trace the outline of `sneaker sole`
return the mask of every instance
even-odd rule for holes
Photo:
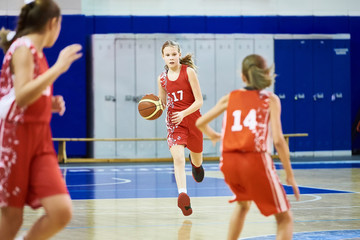
[[[190,198],[187,195],[183,194],[184,195],[179,194],[182,195],[178,197],[178,206],[181,210],[184,216],[188,216],[192,214],[192,210],[190,202]]]

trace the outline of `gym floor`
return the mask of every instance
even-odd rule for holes
[[[172,163],[148,163],[128,164],[120,163],[98,164],[66,164],[60,166],[66,180],[69,191],[73,200],[74,214],[71,223],[61,232],[53,238],[58,240],[79,239],[99,240],[108,239],[175,239],[179,240],[226,239],[229,220],[235,203],[229,205],[228,201],[232,195],[224,181],[217,162],[204,162],[205,178],[202,183],[196,183],[191,176],[191,164],[186,163],[188,192],[192,202],[193,214],[188,217],[183,216],[177,205],[177,192]],[[289,186],[284,185],[291,203],[294,216],[294,239],[301,240],[314,239],[360,239],[360,157],[338,157],[336,158],[292,158],[295,175],[302,195],[300,201],[295,201]],[[241,239],[275,239],[276,227],[274,217],[263,217],[253,203],[246,220]],[[34,211],[26,207],[24,223],[20,234],[28,229],[32,224],[44,211],[40,210]],[[285,175],[280,164],[275,162],[281,182],[285,182]]]

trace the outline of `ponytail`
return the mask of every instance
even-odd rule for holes
[[[10,40],[6,37],[10,31],[3,29],[0,30],[0,47],[6,52],[10,46],[16,39],[31,33],[42,33],[45,29],[46,24],[53,18],[59,18],[61,14],[59,6],[52,0],[33,0],[23,6],[19,15],[16,29],[16,33],[14,37]]]
[[[196,71],[197,70],[197,66],[195,64],[193,60],[193,55],[191,54],[187,54],[185,57],[181,58],[180,59],[180,64],[188,65],[188,66],[192,68]]]
[[[242,64],[242,73],[246,78],[248,81],[248,86],[249,86],[257,90],[261,90],[265,88],[270,86],[274,81],[275,76],[276,76],[273,72],[273,66],[272,66],[268,68],[266,66],[265,60],[260,56],[255,54],[247,56],[243,61]]]
[[[3,49],[4,53],[5,54],[9,48],[12,43],[14,39],[14,36],[9,36],[15,33],[10,31],[10,30],[3,28],[1,28],[0,33],[0,48]]]

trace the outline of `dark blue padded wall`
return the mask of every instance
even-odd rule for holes
[[[333,121],[332,123],[333,139],[334,149],[338,150],[347,149],[351,149],[351,114],[349,114],[351,110],[351,102],[350,79],[350,42],[343,40],[335,40],[333,44],[332,61],[333,61],[332,76],[332,92],[333,90],[332,99],[332,117]]]
[[[73,64],[68,71],[59,77],[54,84],[54,95],[62,95],[66,102],[66,113],[61,117],[54,113],[52,121],[51,125],[54,137],[76,138],[87,137],[87,85],[86,62],[86,23],[84,15],[63,15],[61,34],[53,47],[45,51],[50,67],[56,62],[59,52],[68,45],[76,43],[82,45],[83,49],[82,51],[83,57],[75,62]],[[67,149],[69,156],[82,156],[86,154],[86,143],[82,142],[73,142],[68,144]]]
[[[276,53],[274,56],[275,67],[275,71],[277,75],[275,85],[275,91],[278,95],[281,101],[281,117],[283,132],[288,133],[295,133],[295,129],[294,125],[295,121],[294,106],[294,81],[289,80],[294,78],[294,63],[295,59],[294,54],[294,41],[284,40],[276,40],[274,44],[274,49],[276,49]],[[295,149],[295,143],[292,138],[290,142],[289,142],[291,150]]]
[[[283,109],[282,114],[283,128],[284,132],[290,131],[300,133],[305,132],[309,134],[309,137],[296,139],[292,140],[290,147],[291,151],[317,151],[350,150],[350,108],[351,104],[350,99],[350,40],[337,40],[301,39],[299,40],[275,40],[275,53],[276,71],[278,75],[275,87],[275,91],[281,99]],[[293,111],[289,109],[293,106]]]
[[[294,129],[296,133],[309,133],[309,136],[305,138],[294,139],[296,151],[313,151],[314,147],[313,120],[313,106],[312,102],[313,84],[313,67],[312,56],[313,52],[312,45],[313,45],[311,40],[305,39],[307,40],[294,40],[294,78],[288,81],[294,81],[294,110],[295,114],[294,119]],[[286,114],[285,112],[282,114]],[[276,55],[276,48],[275,53]]]
[[[353,153],[360,154],[360,132],[356,131],[357,124],[360,120],[360,100],[359,96],[360,90],[360,81],[359,83],[360,75],[360,71],[358,70],[360,65],[360,17],[350,17],[349,23],[350,27],[351,39],[351,52],[350,56],[351,68],[351,110],[352,116],[351,114],[352,132],[352,147]]]
[[[312,53],[313,61],[313,94],[309,97],[312,98],[314,110],[313,113],[314,128],[313,126],[314,149],[319,150],[333,150],[332,137],[332,115],[331,106],[332,84],[332,71],[329,70],[333,68],[332,64],[333,48],[333,40],[313,40],[313,55]],[[346,113],[350,115],[350,112]]]

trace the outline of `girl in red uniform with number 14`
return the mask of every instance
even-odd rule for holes
[[[293,223],[290,205],[285,193],[284,189],[279,180],[272,161],[270,147],[272,133],[275,147],[285,170],[287,183],[292,186],[297,200],[299,199],[299,192],[290,163],[288,147],[283,136],[280,118],[280,101],[276,95],[263,89],[271,85],[273,78],[271,71],[266,65],[265,61],[260,55],[249,55],[242,62],[242,78],[246,85],[245,89],[236,90],[221,98],[217,104],[207,113],[197,120],[196,124],[214,143],[222,138],[220,170],[224,173],[225,181],[235,195],[234,201],[238,202],[231,218],[227,240],[238,239],[242,230],[246,215],[253,200],[264,216],[275,215],[277,223],[277,239],[292,239]],[[225,111],[224,116],[222,134],[216,132],[208,126],[208,123]]]
[[[162,47],[162,56],[166,64],[165,71],[158,77],[159,97],[163,103],[166,103],[167,109],[166,123],[167,127],[167,140],[170,151],[174,161],[174,171],[179,194],[178,199],[178,206],[182,211],[185,216],[192,214],[192,210],[188,194],[187,196],[185,166],[185,155],[184,148],[187,147],[190,151],[189,159],[192,165],[192,174],[196,182],[201,182],[204,177],[204,171],[202,165],[203,159],[202,155],[203,147],[203,135],[195,125],[196,120],[201,116],[199,110],[203,103],[203,100],[199,83],[195,70],[195,66],[192,60],[192,56],[189,54],[182,58],[179,44],[173,41],[166,41]]]
[[[72,63],[81,56],[81,46],[76,44],[69,46],[62,50],[55,64],[50,69],[43,51],[44,48],[53,46],[59,35],[62,20],[58,5],[51,0],[26,0],[18,19],[16,33],[1,29],[1,46],[6,52],[3,63],[0,80],[0,205],[1,209],[0,232],[0,240],[13,240],[22,225],[24,205],[28,205],[33,208],[43,207],[45,211],[44,216],[40,217],[21,239],[48,239],[65,227],[71,218],[72,212],[71,200],[59,168],[52,140],[50,122],[52,112],[58,112],[61,116],[65,110],[65,105],[62,96],[52,96],[52,84],[62,73],[66,72]]]

